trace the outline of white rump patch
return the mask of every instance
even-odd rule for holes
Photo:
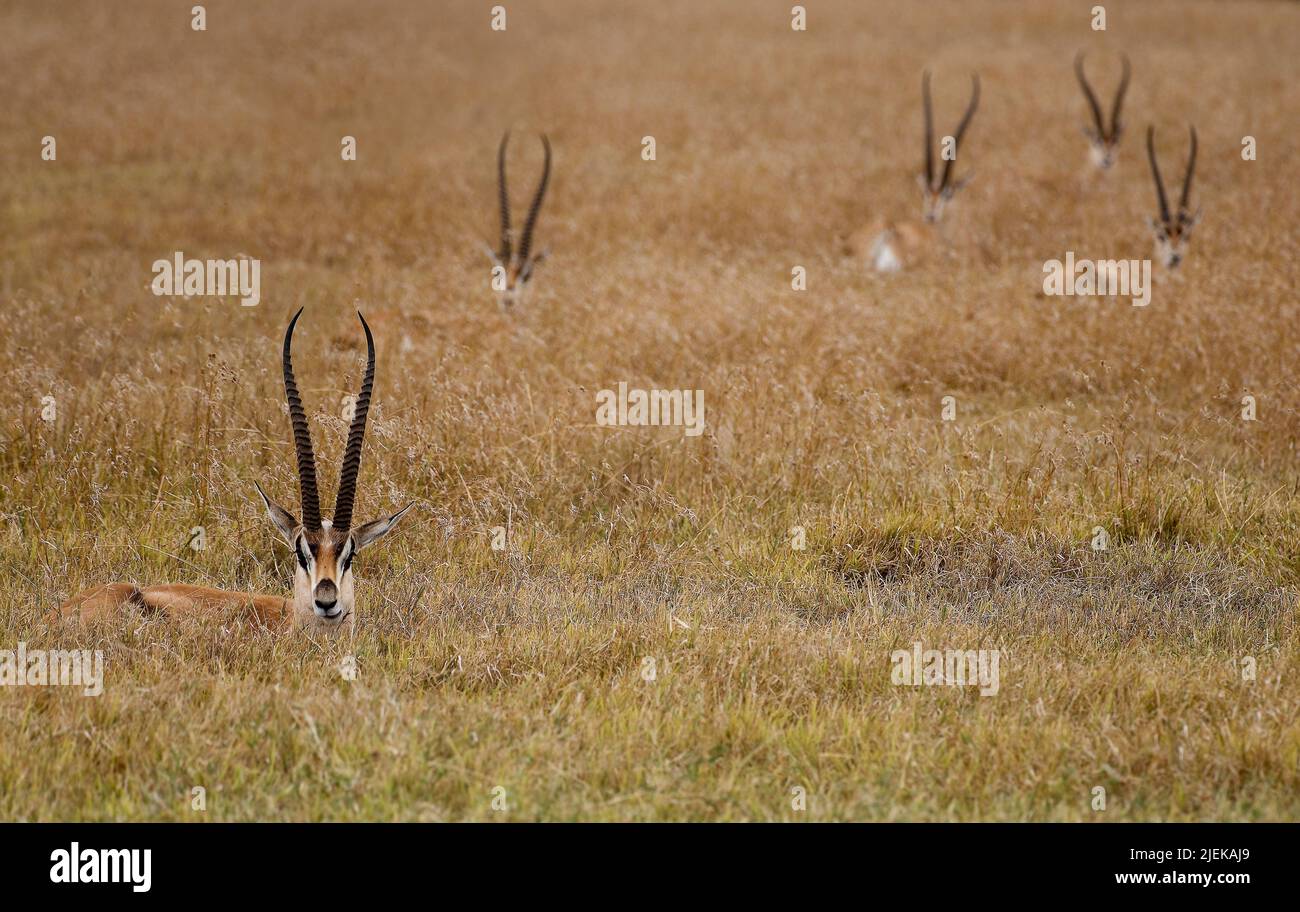
[[[884,232],[873,243],[871,255],[873,267],[876,271],[890,273],[900,271],[903,265],[890,243],[890,232]]]

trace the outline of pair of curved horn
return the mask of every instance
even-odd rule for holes
[[[925,148],[925,175],[927,188],[936,193],[946,189],[950,183],[952,170],[955,160],[956,150],[960,145],[963,136],[977,109],[980,96],[980,83],[978,74],[972,74],[972,92],[970,101],[954,135],[954,158],[945,159],[940,181],[936,187],[934,178],[933,137],[933,121],[929,71],[924,71],[922,80]]]
[[[1147,135],[1148,156],[1156,188],[1161,220],[1167,224],[1172,221],[1165,189],[1157,161],[1154,145],[1154,126],[1149,124]],[[1190,197],[1190,191],[1196,164],[1198,143],[1195,127],[1189,125],[1190,137],[1190,150],[1179,203],[1179,213],[1187,209]]]
[[[291,320],[286,332],[283,348],[283,371],[297,460],[302,508],[302,524],[309,531],[318,531],[322,527],[314,457],[308,422],[294,376],[291,357],[291,343],[295,326],[302,312],[301,307]],[[362,314],[357,312],[365,333],[367,344],[367,365],[360,393],[356,401],[342,466],[332,525],[336,530],[345,531],[350,530],[363,443],[375,372],[375,350],[371,331]]]
[[[503,265],[511,261],[513,250],[510,209],[506,168],[506,155],[510,134],[508,130],[502,138],[498,152],[498,193],[501,229],[500,246],[498,258]],[[531,249],[534,230],[547,189],[551,167],[551,148],[547,135],[542,133],[541,138],[544,150],[543,172],[528,212],[518,248],[519,263],[527,263]]]
[[[1091,110],[1098,138],[1104,141],[1113,142],[1119,135],[1121,126],[1120,114],[1131,76],[1131,65],[1127,55],[1121,55],[1122,65],[1122,73],[1113,104],[1109,129],[1107,128],[1099,102],[1087,80],[1083,69],[1084,52],[1080,50],[1075,59],[1075,69],[1076,75]]]

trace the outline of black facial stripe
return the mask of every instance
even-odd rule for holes
[[[308,559],[304,553],[303,546],[303,540],[299,539],[295,548],[295,553],[299,566],[306,572],[310,572],[308,563]]]

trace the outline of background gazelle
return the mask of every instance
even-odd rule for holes
[[[922,219],[895,220],[882,217],[850,235],[846,243],[847,253],[870,262],[873,269],[879,272],[892,272],[915,265],[925,258],[936,243],[935,229],[953,196],[969,182],[970,176],[954,182],[953,170],[962,139],[978,107],[980,92],[979,74],[972,74],[972,91],[969,103],[952,138],[952,156],[943,156],[943,167],[936,180],[933,121],[929,71],[924,71],[922,82],[925,153],[923,173],[917,176],[923,190]]]
[[[498,194],[500,217],[500,239],[497,251],[489,251],[495,267],[502,269],[499,275],[494,268],[493,285],[500,295],[503,308],[510,308],[521,300],[536,267],[546,256],[546,251],[533,255],[532,248],[534,232],[548,186],[551,167],[551,147],[547,135],[541,134],[544,156],[542,174],[528,211],[523,230],[516,246],[511,223],[506,159],[510,130],[502,138],[498,152]]]
[[[1131,74],[1131,68],[1128,55],[1122,55],[1122,74],[1115,96],[1108,125],[1095,93],[1088,82],[1084,70],[1084,52],[1080,51],[1075,57],[1075,68],[1076,76],[1087,101],[1093,118],[1093,126],[1084,128],[1084,134],[1089,139],[1091,160],[1096,167],[1103,171],[1109,170],[1117,162],[1119,145],[1123,129],[1123,123],[1120,116]]]
[[[161,585],[141,588],[129,583],[108,584],[83,591],[61,606],[60,615],[88,620],[108,616],[124,607],[175,612],[212,612],[224,610],[250,610],[255,618],[269,625],[291,624],[334,630],[351,625],[355,606],[352,564],[355,553],[386,535],[412,506],[385,518],[351,528],[352,512],[375,370],[375,352],[372,334],[363,316],[358,312],[367,340],[367,368],[355,406],[341,470],[333,521],[321,518],[310,432],[292,369],[291,340],[301,309],[290,322],[283,344],[283,374],[296,452],[302,505],[302,522],[267,496],[259,484],[255,484],[273,524],[296,554],[293,595],[289,598],[230,591],[191,585]]]
[[[1150,222],[1154,235],[1156,257],[1167,268],[1176,269],[1184,259],[1191,232],[1201,215],[1199,208],[1193,216],[1189,208],[1190,193],[1197,159],[1197,134],[1194,126],[1189,126],[1190,136],[1190,150],[1177,210],[1171,215],[1165,188],[1159,168],[1154,146],[1154,125],[1149,125],[1147,135],[1148,156],[1157,194],[1159,210],[1159,220],[1151,218]]]

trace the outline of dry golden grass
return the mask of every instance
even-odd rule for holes
[[[1,6],[0,211],[0,427],[0,647],[76,644],[106,652],[106,693],[92,700],[65,688],[0,688],[0,818],[51,819],[1293,819],[1300,810],[1299,550],[1296,125],[1300,8],[1282,3],[1110,3],[1103,35],[1077,3],[813,3],[806,34],[789,30],[789,4],[513,0],[506,34],[488,30],[488,3],[210,3],[207,32],[189,31],[187,3],[9,3]],[[297,498],[276,351],[289,314],[306,304],[296,348],[329,503],[344,439],[339,402],[360,380],[359,305],[374,319],[380,367],[356,513],[363,520],[417,498],[419,511],[357,564],[361,618],[355,640],[330,643],[224,623],[133,618],[95,630],[48,628],[43,613],[80,587],[116,579],[285,592],[292,563],[255,502],[254,478],[287,504]],[[880,214],[917,211],[920,71],[933,68],[940,130],[949,130],[977,68],[985,93],[959,168],[977,175],[950,211],[952,244],[924,270],[880,279],[838,255],[838,238]],[[1041,295],[1041,263],[1055,257],[1147,257],[1153,200],[1140,142],[1150,121],[1176,181],[1187,121],[1202,137],[1196,199],[1206,209],[1181,275],[1157,285],[1152,306]],[[516,209],[540,167],[534,130],[550,132],[557,162],[538,241],[553,250],[523,311],[501,315],[486,288],[497,138],[512,124]],[[1121,48],[1135,60],[1120,168],[1098,187],[1084,183],[1083,105],[1068,62],[1083,47],[1103,88]],[[705,390],[706,436],[594,426],[594,391],[618,383]],[[197,257],[259,256],[263,304],[153,298],[149,264],[178,250]],[[1001,694],[890,685],[889,651],[918,640],[931,647],[1003,649]],[[488,529],[510,524],[509,553],[489,549]],[[358,137],[359,161],[339,161],[341,136]],[[1244,394],[1258,397],[1259,421],[1238,419]],[[43,135],[58,138],[58,162],[39,161]],[[194,525],[207,529],[206,551],[184,547]],[[793,265],[808,267],[808,291],[790,290]],[[1245,134],[1258,137],[1259,161],[1240,160]],[[1107,552],[1088,547],[1096,525],[1113,535]],[[191,787],[208,789],[207,812],[190,811]],[[808,550],[789,548],[791,526],[808,528]],[[58,422],[40,420],[42,396],[56,398]],[[639,158],[644,135],[657,137],[658,161]],[[938,420],[946,395],[959,403],[956,423]],[[358,680],[339,676],[344,655],[357,656]],[[807,812],[791,810],[793,787],[808,790]],[[1242,657],[1257,659],[1258,679],[1242,681]],[[1089,807],[1094,786],[1109,794],[1103,814]]]

